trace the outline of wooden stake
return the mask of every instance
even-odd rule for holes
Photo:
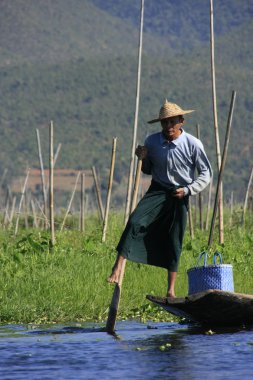
[[[43,161],[42,157],[41,148],[40,138],[39,131],[40,130],[36,129],[37,137],[38,152],[39,156],[40,166],[41,179],[43,196],[44,212],[45,217],[47,218],[47,200],[46,189],[45,178]],[[47,221],[45,221],[45,228],[47,225]]]
[[[80,176],[80,172],[78,172],[76,179],[75,185],[72,193],[71,197],[66,213],[64,217],[60,231],[62,231],[64,227],[66,219],[69,213],[72,203],[75,193],[77,186],[78,181]]]
[[[10,227],[12,223],[15,210],[16,198],[16,196],[14,196],[12,201],[12,205],[11,210],[9,221],[9,225]]]
[[[86,173],[82,172],[81,177],[81,211],[80,226],[81,232],[84,232],[84,221],[85,209],[84,211],[85,205],[85,174]]]
[[[242,220],[241,222],[243,226],[245,222],[245,217],[247,208],[248,200],[249,193],[253,178],[253,167],[252,169],[248,183],[246,192],[245,197],[243,209],[242,216]]]
[[[49,138],[50,146],[49,153],[50,151],[49,164],[49,204],[50,222],[51,242],[51,244],[52,248],[55,244],[55,240],[54,211],[54,138],[53,121],[51,121],[49,127]]]
[[[99,211],[102,222],[104,219],[104,210],[102,202],[100,187],[99,185],[97,176],[95,166],[92,166],[92,171],[95,185],[97,198],[98,206]]]
[[[62,144],[60,142],[57,147],[56,151],[53,158],[53,167],[54,169],[58,156],[61,149]]]
[[[232,226],[233,218],[233,204],[234,200],[233,199],[233,191],[231,192],[230,203],[230,218],[229,222],[230,226]]]
[[[53,156],[53,166],[52,166],[54,170],[56,162],[61,148],[61,144],[62,143],[58,144],[56,151],[55,155],[54,153]],[[46,185],[46,200],[48,197],[49,185],[49,183],[47,187]]]
[[[25,228],[27,229],[29,228],[28,217],[29,212],[28,211],[28,195],[26,191],[24,195],[23,208],[23,212],[25,224]]]
[[[41,221],[42,219],[44,227],[45,227],[45,224],[47,229],[49,226],[49,222],[46,216],[45,215],[42,207],[37,199],[35,199],[37,205],[42,215]]]
[[[33,199],[31,199],[31,204],[33,216],[33,227],[38,228],[37,216],[36,211],[35,205]]]
[[[23,187],[21,195],[21,197],[17,214],[16,224],[15,229],[14,236],[16,236],[18,231],[19,221],[22,206],[25,193],[28,179],[30,171],[30,167],[27,172],[27,173]]]
[[[4,213],[3,226],[6,226],[10,220],[9,213],[10,198],[10,194],[9,187],[7,189],[7,194],[5,204],[5,209]]]
[[[214,47],[214,34],[213,11],[213,0],[210,0],[210,35],[211,57],[211,65],[212,87],[213,110],[214,122],[215,139],[216,145],[217,167],[219,172],[221,164],[221,152],[220,147],[219,130],[218,125],[217,108],[216,87],[215,70]],[[224,240],[223,229],[224,229],[223,222],[223,191],[222,184],[221,182],[219,193],[219,240],[220,244],[224,244]]]
[[[144,10],[144,0],[141,0],[140,24],[139,37],[139,42],[138,65],[136,91],[135,114],[133,132],[132,143],[132,147],[130,163],[128,181],[127,197],[126,201],[125,216],[125,225],[129,217],[132,195],[133,180],[134,166],[135,151],[136,147],[137,133],[137,128],[139,109],[140,86],[141,71],[142,49],[143,30]]]
[[[208,244],[208,249],[210,249],[213,239],[213,238],[215,223],[217,212],[219,200],[219,193],[221,188],[221,184],[224,170],[227,154],[228,146],[230,135],[230,133],[232,122],[233,113],[236,95],[236,91],[233,91],[231,101],[230,108],[227,125],[225,140],[222,158],[221,165],[218,178],[214,207],[212,219],[210,232]]]
[[[107,229],[109,212],[111,195],[113,181],[114,169],[115,165],[116,149],[117,138],[113,138],[112,147],[111,163],[109,179],[107,196],[105,212],[104,218],[103,225],[102,242],[105,242],[106,238],[106,233]]]

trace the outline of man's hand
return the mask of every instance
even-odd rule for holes
[[[147,152],[147,147],[138,145],[136,149],[135,153],[140,160],[144,160],[147,156],[148,150]]]
[[[173,192],[173,197],[180,199],[182,199],[184,196],[184,190],[183,188],[179,188]]]

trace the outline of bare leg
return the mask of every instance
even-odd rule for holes
[[[168,286],[167,297],[174,298],[175,296],[175,284],[176,280],[177,272],[172,272],[168,271]]]
[[[108,278],[107,281],[110,283],[117,283],[119,282],[120,274],[122,267],[122,265],[125,259],[122,255],[118,255],[114,265],[112,269],[112,273],[111,274]]]

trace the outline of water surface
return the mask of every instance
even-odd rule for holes
[[[102,325],[94,324],[76,324],[43,326],[33,325],[6,325],[0,327],[0,380],[71,379],[102,379],[171,379],[175,380],[190,379],[206,379],[253,380],[253,329],[221,330],[208,330],[192,326],[169,323],[154,323],[144,324],[132,321],[117,322],[117,338],[102,331]]]

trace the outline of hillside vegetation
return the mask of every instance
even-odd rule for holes
[[[53,119],[55,127],[55,145],[62,142],[62,149],[56,165],[63,168],[88,169],[95,164],[103,178],[107,175],[110,162],[111,142],[114,136],[118,136],[117,158],[115,179],[118,184],[125,181],[128,169],[135,105],[138,41],[139,3],[130,1],[68,0],[41,1],[21,0],[2,0],[1,4],[0,21],[0,136],[1,140],[0,161],[0,174],[7,167],[10,178],[24,170],[28,166],[39,166],[35,128],[40,130],[45,162],[47,167],[48,141],[48,122]],[[196,123],[200,124],[201,136],[214,167],[216,166],[212,111],[209,34],[209,1],[150,1],[145,6],[145,27],[139,122],[138,141],[142,142],[147,133],[154,131],[145,121],[156,116],[165,97],[187,108],[197,109],[187,120],[186,129],[195,134]],[[251,169],[253,151],[251,114],[253,103],[251,87],[252,81],[252,2],[244,0],[217,1],[215,7],[217,99],[221,141],[223,143],[232,89],[237,91],[237,97],[225,178],[225,188],[228,195],[234,189],[238,198],[242,199]]]

